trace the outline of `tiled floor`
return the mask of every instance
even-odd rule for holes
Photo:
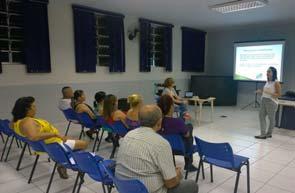
[[[206,140],[214,142],[229,142],[232,146],[235,153],[250,157],[251,167],[250,166],[251,186],[251,192],[264,193],[295,193],[295,131],[280,129],[275,129],[274,134],[272,139],[262,140],[257,140],[252,137],[259,133],[257,111],[253,110],[248,110],[242,111],[238,108],[226,107],[216,107],[213,124],[209,122],[209,109],[205,107],[203,115],[203,120],[200,127],[196,126],[193,134]],[[27,184],[27,180],[34,160],[34,156],[25,155],[21,169],[18,173],[15,169],[20,150],[14,147],[8,162],[0,162],[0,193],[16,193],[20,192],[33,193],[40,193],[45,192],[51,171],[53,167],[53,163],[48,163],[45,155],[41,157],[31,184]],[[206,165],[205,174],[207,178],[203,181],[200,177],[199,183],[200,193],[229,193],[233,192],[235,177],[235,173],[230,171],[214,167],[214,183],[210,183],[209,176],[209,169]],[[66,180],[62,180],[56,175],[50,192],[62,193],[71,192],[76,173],[69,171],[70,179]],[[84,193],[102,192],[101,185],[86,177],[85,183],[80,193]],[[111,150],[111,145],[103,142],[98,154],[108,158]],[[238,192],[242,193],[246,192],[246,173],[244,169],[240,179],[239,189]],[[70,131],[70,136],[78,136],[79,131],[79,127],[74,125]],[[177,157],[177,164],[183,166],[183,157]],[[55,124],[59,128],[64,128],[66,123]],[[189,178],[194,179],[196,174],[191,172]],[[198,164],[198,157],[196,154],[194,163]],[[2,142],[0,142],[0,149],[4,148]],[[222,115],[228,116],[222,119]],[[208,115],[208,120],[206,120],[206,115]]]

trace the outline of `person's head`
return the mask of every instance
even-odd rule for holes
[[[26,117],[34,117],[36,113],[36,110],[35,101],[34,97],[30,96],[26,97],[22,97],[18,99],[17,100],[12,110],[13,120],[13,122],[15,122],[22,119]]]
[[[141,107],[141,106],[143,102],[142,96],[138,94],[133,94],[129,96],[128,95],[127,101],[128,99],[128,103],[129,103],[131,108],[134,108]]]
[[[103,103],[104,100],[106,96],[106,93],[102,91],[100,91],[96,93],[94,98],[95,98],[96,103]]]
[[[269,67],[267,71],[267,80],[270,81],[276,81],[277,79],[277,72],[276,68],[272,67]]]
[[[86,97],[83,90],[76,90],[74,93],[74,100],[77,102],[81,103],[85,101],[86,99]]]
[[[139,114],[139,120],[141,124],[141,126],[146,127],[152,128],[153,130],[157,132],[158,131],[161,129],[162,119],[162,114],[161,110],[158,106],[154,105],[145,105],[140,109]]]
[[[165,117],[165,115],[169,115],[173,114],[174,110],[174,103],[172,98],[168,95],[164,95],[160,97],[158,101],[158,105],[162,112]]]
[[[64,99],[69,99],[73,98],[74,95],[73,92],[72,88],[68,86],[66,86],[62,88],[62,94]]]
[[[103,115],[105,118],[109,118],[113,115],[111,114],[117,110],[117,97],[111,94],[108,95],[107,94],[104,100],[103,107]]]
[[[174,80],[172,80],[174,79],[170,77],[168,78],[164,81],[164,87],[169,88],[174,86],[175,84]]]

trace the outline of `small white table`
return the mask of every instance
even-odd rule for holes
[[[201,99],[197,96],[192,97],[187,100],[190,101],[194,102],[195,108],[195,119],[198,123],[198,125],[200,125],[202,117],[202,112],[204,102],[205,103],[210,103],[211,105],[211,122],[213,122],[214,105],[214,101],[217,99],[214,97],[210,97],[206,99]],[[199,117],[198,114],[198,104],[199,106]]]

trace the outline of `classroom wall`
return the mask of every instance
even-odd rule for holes
[[[107,67],[97,67],[97,73],[75,73],[75,66],[74,43],[73,20],[71,1],[50,0],[49,7],[49,23],[50,45],[52,72],[43,74],[27,74],[24,65],[3,64],[3,72],[0,76],[0,118],[10,118],[10,111],[17,97],[30,95],[35,96],[37,100],[38,116],[42,117],[54,122],[59,122],[65,120],[57,108],[57,104],[58,100],[61,96],[61,88],[66,85],[70,85],[75,89],[81,89],[85,90],[87,97],[87,102],[92,104],[93,98],[96,91],[101,90],[123,97],[135,92],[143,95],[146,103],[154,102],[154,83],[161,82],[167,77],[174,77],[178,87],[183,91],[187,90],[191,73],[187,73],[181,72],[181,33],[180,26],[176,24],[173,30],[173,73],[166,73],[163,68],[152,68],[152,72],[148,73],[139,73],[139,37],[131,41],[127,39],[127,30],[133,30],[138,24],[138,17],[126,15],[124,23],[125,27],[126,65],[126,73],[114,73],[110,74]]]
[[[209,32],[207,38],[208,49],[207,56],[206,70],[207,74],[214,75],[233,75],[234,49],[234,42],[253,41],[258,41],[282,39],[286,39],[286,44],[283,79],[285,80],[282,86],[284,92],[288,90],[295,90],[295,57],[294,53],[295,47],[295,25],[290,23],[284,24],[277,24],[255,25],[237,27],[233,27],[221,30],[214,30]],[[245,105],[254,100],[255,82],[238,82],[238,105],[241,106]],[[263,86],[263,84],[259,84],[259,88]]]

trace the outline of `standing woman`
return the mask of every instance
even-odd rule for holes
[[[273,129],[275,126],[275,118],[276,112],[278,108],[278,99],[281,95],[281,86],[279,82],[278,80],[277,82],[277,71],[274,67],[270,67],[267,71],[267,81],[263,89],[264,90],[257,90],[257,93],[262,94],[261,102],[261,106],[259,114],[260,124],[261,134],[257,136],[254,138],[261,139],[271,138]],[[266,129],[266,116],[268,116],[269,120],[269,126],[267,132]]]

